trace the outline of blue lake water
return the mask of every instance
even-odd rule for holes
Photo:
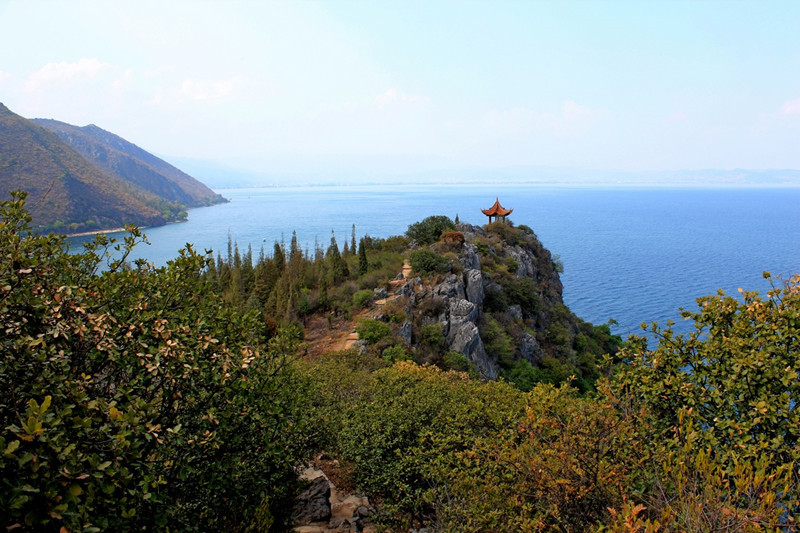
[[[289,241],[294,230],[302,247],[313,252],[316,241],[326,249],[333,229],[340,245],[350,238],[353,223],[359,236],[385,237],[404,233],[408,225],[431,215],[459,216],[462,221],[480,225],[486,221],[479,209],[489,207],[498,196],[504,207],[513,208],[512,221],[530,226],[549,250],[563,261],[564,302],[581,318],[599,324],[615,318],[619,325],[613,329],[619,334],[639,333],[641,322],[674,320],[678,331],[686,331],[690,325],[680,319],[678,308],[695,309],[695,299],[722,289],[734,296],[738,288],[763,291],[770,287],[762,278],[763,271],[787,275],[800,272],[800,189],[697,189],[675,190],[653,189],[575,189],[504,185],[480,186],[473,185],[379,186],[233,189],[216,191],[232,201],[227,204],[191,210],[188,222],[145,230],[151,245],[138,247],[136,257],[145,257],[161,266],[189,242],[200,251],[211,249],[225,253],[229,234],[243,252],[251,244],[256,257],[262,245],[269,254],[275,241]],[[86,238],[71,238],[74,246]]]

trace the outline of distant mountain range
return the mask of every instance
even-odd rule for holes
[[[459,166],[457,162],[433,158],[352,156],[348,157],[315,157],[265,156],[260,158],[240,158],[223,160],[175,159],[176,163],[216,189],[268,186],[331,186],[350,185],[439,184],[479,185],[492,184],[540,186],[545,187],[638,188],[800,188],[800,169],[727,169],[619,170],[591,169],[534,165],[482,166]]]
[[[155,226],[186,219],[186,208],[210,205],[227,201],[192,177],[122,138],[93,125],[79,127],[53,120],[23,118],[0,104],[0,194],[6,198],[9,191],[20,189],[29,192],[26,205],[33,218],[34,229],[41,232],[52,231],[71,233],[117,228],[129,223],[141,226]]]

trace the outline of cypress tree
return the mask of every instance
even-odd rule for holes
[[[359,275],[363,275],[362,276],[368,272],[368,262],[366,252],[366,248],[364,238],[359,241],[358,253],[359,261]]]
[[[279,275],[281,275],[285,269],[286,263],[285,256],[283,251],[283,247],[276,241],[274,245],[273,256],[272,261]]]
[[[332,284],[335,285],[347,278],[349,275],[349,270],[346,263],[343,259],[336,241],[334,232],[332,231],[331,243],[326,254],[326,258],[329,264],[329,270],[328,274],[331,279]]]

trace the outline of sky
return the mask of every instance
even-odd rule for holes
[[[694,169],[800,169],[800,1],[456,1],[180,1],[38,1],[0,0],[0,102],[26,118],[52,118],[81,126],[93,123],[169,160],[200,160],[266,176],[281,173],[368,172],[376,175],[462,168],[546,167],[630,171]]]

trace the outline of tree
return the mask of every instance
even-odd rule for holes
[[[406,232],[408,237],[416,241],[420,245],[426,245],[431,244],[437,241],[443,232],[455,230],[455,225],[452,220],[445,216],[430,216],[420,221],[409,226]]]
[[[358,251],[359,263],[358,265],[359,275],[363,275],[367,273],[369,269],[369,266],[366,251],[366,247],[363,238],[359,242]]]
[[[414,271],[422,275],[426,275],[446,271],[448,264],[448,260],[441,256],[429,250],[423,249],[412,252],[409,261],[410,265]]]
[[[683,318],[694,320],[695,330],[687,335],[676,335],[670,328],[662,329],[653,323],[649,331],[659,340],[655,350],[649,350],[643,337],[635,338],[618,356],[630,363],[620,368],[615,383],[618,390],[632,395],[639,402],[651,409],[663,432],[670,433],[682,420],[701,431],[703,444],[714,447],[721,453],[754,458],[763,450],[770,450],[774,465],[800,460],[800,379],[800,275],[795,275],[781,287],[773,287],[764,299],[754,292],[742,292],[742,301],[726,296],[720,291],[718,295],[698,299],[699,312],[682,312]]]
[[[767,272],[763,275],[774,285],[764,299],[756,292],[743,292],[741,301],[723,294],[697,299],[699,311],[682,313],[684,318],[694,320],[694,332],[677,336],[669,326],[665,330],[652,323],[649,330],[659,344],[650,350],[645,337],[633,337],[617,357],[622,361],[602,396],[637,419],[641,449],[655,468],[648,476],[654,480],[652,489],[644,494],[643,503],[662,524],[684,530],[703,530],[709,517],[723,517],[737,529],[785,526],[800,509],[800,408],[800,275],[795,275],[779,287]]]
[[[0,365],[0,526],[37,530],[238,530],[269,527],[292,493],[293,467],[303,454],[304,395],[288,364],[297,339],[287,332],[266,341],[263,322],[257,313],[242,314],[215,295],[211,282],[203,274],[210,259],[199,255],[189,246],[163,268],[155,268],[140,259],[133,268],[124,268],[130,249],[145,237],[133,227],[122,245],[102,235],[81,254],[68,255],[61,237],[32,235],[22,195],[15,193],[12,201],[0,203],[0,318],[3,326]]]
[[[328,274],[331,284],[335,285],[348,278],[349,276],[349,270],[345,261],[342,257],[333,232],[332,230],[331,242],[326,254],[326,260],[328,263]]]

